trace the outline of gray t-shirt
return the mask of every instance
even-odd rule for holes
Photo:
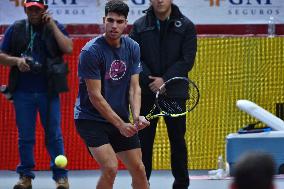
[[[102,88],[102,95],[110,105],[115,112],[124,120],[129,118],[129,91],[131,76],[135,74],[139,74],[142,70],[140,59],[140,49],[138,43],[128,37],[124,36],[121,37],[121,44],[119,48],[111,47],[107,42],[104,36],[101,35],[88,42],[82,49],[79,59],[78,71],[79,81],[79,90],[74,109],[74,119],[86,119],[107,122],[105,120],[90,102],[86,86],[85,79],[101,80]]]

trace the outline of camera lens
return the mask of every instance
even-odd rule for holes
[[[42,64],[38,63],[40,62],[34,61],[34,60],[33,58],[29,56],[25,56],[26,63],[30,66],[30,68],[31,72],[37,74],[41,72],[42,70]]]

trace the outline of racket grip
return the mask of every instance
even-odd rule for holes
[[[146,117],[145,115],[145,119],[148,121],[152,120],[151,119],[151,115],[147,115]]]

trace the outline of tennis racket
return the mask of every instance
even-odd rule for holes
[[[144,117],[148,120],[150,120],[158,117],[163,116],[175,117],[184,116],[189,112],[193,110],[197,105],[199,101],[200,95],[199,90],[197,86],[194,82],[189,79],[185,77],[175,77],[166,81],[159,89],[156,93],[155,98],[155,102],[152,108],[149,113]],[[186,105],[180,101],[184,101],[178,99],[186,99]],[[156,114],[156,112],[160,112]]]

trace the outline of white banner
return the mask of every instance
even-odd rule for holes
[[[273,16],[276,23],[284,23],[284,0],[174,0],[173,2],[179,6],[184,14],[192,20],[196,24],[267,24],[269,17]],[[104,5],[109,0],[48,0],[49,10],[53,13],[54,18],[65,24],[101,24],[104,13]],[[24,0],[0,0],[0,25],[10,24],[19,19],[26,18],[22,4]],[[124,0],[130,6],[130,11],[128,19],[130,24],[131,24],[138,18],[143,15],[142,11],[148,8],[150,4],[150,0]]]

